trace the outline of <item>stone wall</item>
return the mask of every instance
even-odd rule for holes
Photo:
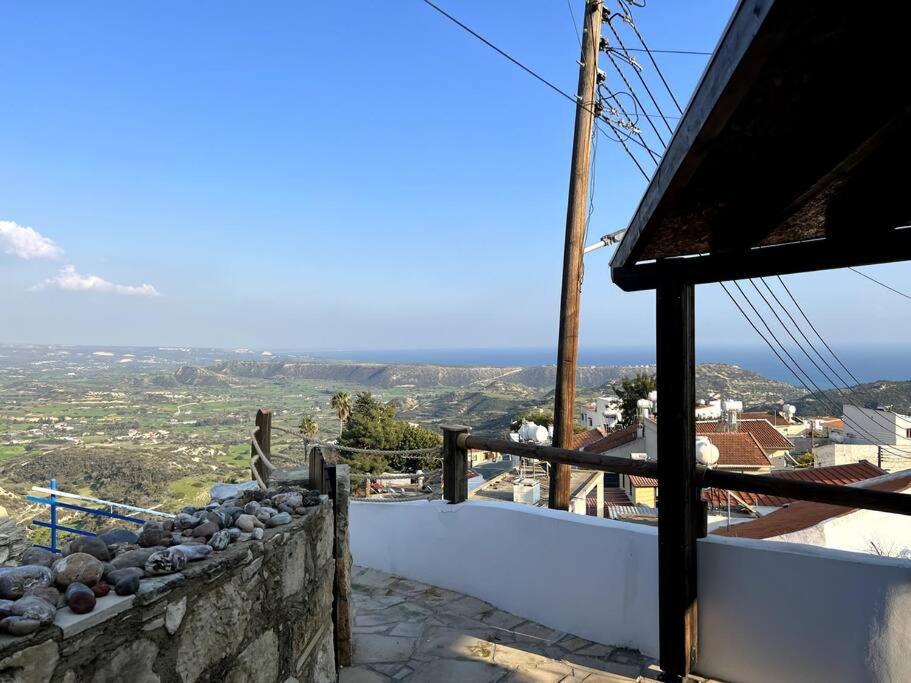
[[[333,583],[337,570],[332,503],[324,496],[320,504],[281,528],[266,530],[263,539],[233,544],[208,559],[188,565],[182,572],[143,581],[138,594],[123,597],[112,595],[99,599],[96,610],[84,615],[59,613],[55,624],[26,637],[0,636],[0,681],[77,683],[82,681],[146,683],[207,681],[280,683],[336,681],[333,615]]]

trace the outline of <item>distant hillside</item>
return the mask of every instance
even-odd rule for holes
[[[209,367],[213,372],[234,377],[271,379],[276,378],[293,378],[353,383],[367,387],[378,387],[385,388],[407,386],[421,388],[466,386],[476,382],[492,381],[510,370],[506,368],[461,367],[455,366],[327,362],[286,362],[226,361]]]
[[[769,379],[754,372],[746,370],[734,365],[722,364],[699,364],[696,369],[696,398],[708,398],[713,395],[744,401],[744,408],[762,408],[775,404],[779,401],[791,402],[803,393],[800,389],[784,382]]]
[[[242,378],[292,378],[344,382],[377,388],[406,387],[425,388],[483,386],[499,380],[509,384],[547,390],[554,386],[556,371],[555,366],[511,367],[446,366],[425,364],[395,364],[327,362],[225,361],[209,366],[209,370],[220,375]],[[579,368],[577,375],[578,386],[594,387],[630,374],[649,366],[589,366]]]
[[[530,394],[526,391],[519,395],[513,396],[490,392],[484,389],[472,391],[460,390],[434,396],[420,397],[408,403],[406,410],[399,402],[397,417],[429,426],[450,422],[469,424],[475,434],[502,437],[517,414],[547,404],[547,400],[542,402],[539,393]]]
[[[911,381],[889,381],[881,380],[841,390],[842,394],[832,389],[825,391],[826,403],[821,402],[818,398],[811,394],[805,394],[793,402],[797,408],[797,415],[826,415],[836,412],[840,414],[843,404],[848,400],[858,406],[872,408],[879,406],[886,406],[897,412],[905,414],[911,414]],[[838,410],[832,410],[832,403]]]
[[[226,386],[230,383],[230,378],[215,372],[210,369],[193,366],[182,366],[173,373],[161,373],[134,378],[131,383],[135,386],[150,386],[160,388],[175,388],[181,386],[207,386],[211,387]]]
[[[802,394],[800,389],[786,383],[766,378],[754,372],[743,369],[733,365],[721,364],[701,364],[696,366],[696,399],[706,399],[715,396],[743,401],[745,409],[764,408],[782,401],[791,401]],[[583,401],[589,401],[600,395],[613,394],[616,382],[610,382],[593,389],[582,389],[577,393]],[[648,371],[655,371],[652,366]],[[552,390],[548,395],[552,397]]]

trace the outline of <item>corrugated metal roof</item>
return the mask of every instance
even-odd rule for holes
[[[609,518],[616,520],[631,516],[654,515],[658,514],[658,509],[642,505],[630,505],[628,506],[611,506],[606,509],[606,513]]]

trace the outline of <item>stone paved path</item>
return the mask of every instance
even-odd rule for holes
[[[545,682],[627,683],[639,680],[654,680],[653,661],[632,650],[607,646],[553,630],[500,610],[481,600],[436,587],[396,577],[370,569],[356,567],[353,576],[355,614],[353,667],[342,669],[340,683],[376,683],[398,681],[431,681],[435,683]]]

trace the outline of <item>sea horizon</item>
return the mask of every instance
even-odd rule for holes
[[[233,348],[200,346],[59,344],[0,342],[0,348],[34,348],[125,351],[140,349],[187,353],[186,363],[193,364],[203,361],[192,352],[207,351],[208,361],[237,359],[269,361],[284,358],[307,358],[324,360],[402,364],[428,364],[454,366],[510,367],[556,365],[556,349],[548,347],[491,347],[383,349],[294,349],[275,347]],[[911,379],[911,353],[907,348],[894,345],[854,345],[835,349],[838,357],[862,384],[878,380],[903,381]],[[697,346],[697,363],[721,363],[733,365],[769,378],[799,386],[797,380],[767,347],[726,345],[722,346]],[[605,365],[646,366],[655,364],[654,348],[644,346],[588,347],[579,348],[579,366],[601,366]],[[801,350],[789,349],[790,353],[821,387],[829,386]],[[821,347],[829,364],[850,381],[850,375]],[[817,356],[813,359],[825,368]]]

